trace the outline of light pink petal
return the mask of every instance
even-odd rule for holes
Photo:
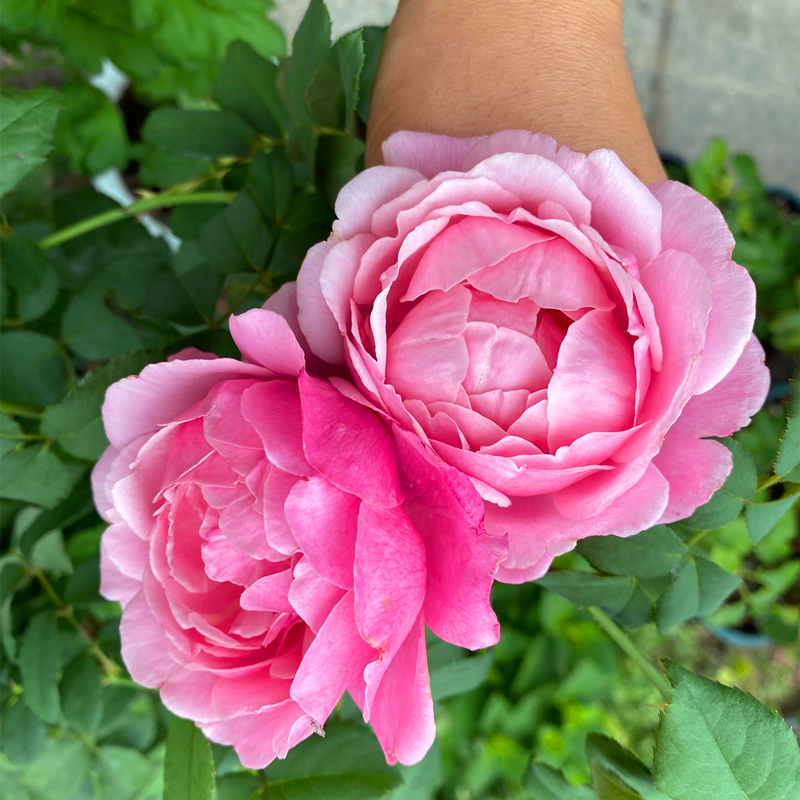
[[[610,312],[592,311],[570,326],[559,352],[557,364],[548,388],[548,413],[549,428],[548,441],[551,452],[574,441],[581,436],[594,431],[618,431],[633,424],[636,377],[631,349]]]
[[[407,765],[418,763],[432,746],[436,731],[435,727],[426,652],[424,623],[422,615],[386,669],[370,712],[370,722],[377,736],[389,764],[401,763]]]
[[[483,505],[474,488],[451,468],[444,465],[434,465],[411,434],[403,433],[397,436],[398,449],[401,459],[406,500],[405,507],[410,518],[422,537],[426,552],[427,578],[424,611],[426,623],[437,636],[454,644],[472,649],[486,647],[496,643],[499,637],[499,624],[490,604],[490,590],[497,566],[506,556],[506,543],[504,538],[481,533]],[[459,478],[457,485],[448,482],[448,475]]]
[[[145,596],[144,590],[140,590],[124,609],[120,626],[120,633],[122,644],[122,658],[132,678],[138,683],[150,688],[159,688],[180,666],[170,657],[167,637],[162,626],[156,618]]]
[[[306,652],[291,687],[291,696],[319,725],[323,725],[350,683],[376,656],[375,650],[361,638],[357,630],[353,607],[354,595],[348,592],[337,604],[322,626],[318,634]]]
[[[609,150],[596,150],[586,157],[569,158],[564,167],[583,193],[591,202],[591,224],[610,245],[620,246],[632,252],[636,257],[640,267],[647,265],[658,256],[662,249],[662,206],[648,188],[628,169],[614,152]]]
[[[215,685],[220,679],[217,675],[200,670],[183,669],[170,677],[162,687],[160,695],[163,703],[173,714],[199,722],[213,721],[217,719],[217,714],[212,705],[212,692]]]
[[[741,356],[731,371],[709,391],[692,397],[684,408],[677,424],[684,430],[691,431],[696,437],[712,436],[725,437],[746,426],[763,404],[769,388],[770,380],[769,370],[764,363],[764,350],[754,335],[752,335]]]
[[[550,240],[553,236],[523,225],[510,225],[495,218],[468,217],[450,226],[433,240],[422,257],[409,285],[408,290],[402,299],[406,301],[413,300],[432,290],[449,290],[482,268],[499,263],[510,255],[533,245]]]
[[[286,516],[294,537],[303,553],[321,577],[345,589],[353,589],[354,566],[360,498],[342,491],[322,477],[314,477],[304,481],[299,481],[291,491],[286,502]]]
[[[231,317],[229,322],[232,337],[245,358],[251,363],[260,365],[271,370],[276,374],[296,377],[304,366],[305,360],[304,353],[287,321],[277,313],[261,309],[252,309],[242,314]]]
[[[552,161],[556,160],[557,145],[556,140],[545,134],[528,132],[523,130],[505,130],[481,138],[470,150],[465,158],[464,169],[469,170],[482,161],[494,155],[505,153],[518,153],[541,156]]]
[[[669,502],[659,522],[668,523],[688,517],[700,506],[707,502],[715,491],[721,487],[731,470],[733,462],[731,452],[722,444],[716,441],[696,438],[676,427],[669,431],[653,463],[669,482]]]
[[[275,380],[254,385],[243,394],[241,403],[242,415],[253,427],[260,438],[269,461],[285,472],[302,476],[312,474],[303,451],[301,407],[299,390],[296,384]]]
[[[405,167],[417,171],[427,178],[432,178],[439,173],[449,171],[460,171],[464,169],[464,161],[467,154],[475,144],[485,137],[478,136],[461,138],[435,134],[405,131],[397,131],[382,143],[382,153],[385,164],[391,167]]]
[[[113,503],[109,494],[110,487],[107,487],[107,480],[115,466],[118,471],[122,466],[127,473],[129,465],[116,464],[120,452],[114,446],[109,446],[94,466],[91,473],[91,482],[94,502],[98,512],[103,519],[108,522],[113,522]]]
[[[408,314],[388,341],[386,372],[387,380],[401,396],[431,402],[438,400],[454,402],[468,366],[468,350],[462,336],[466,323],[470,299],[470,292],[463,287],[456,287],[448,292],[432,292],[426,295]]]
[[[101,539],[101,575],[100,594],[107,599],[120,602],[124,608],[141,589],[143,572],[148,560],[148,543],[132,532],[124,523],[117,523],[106,530]]]
[[[326,256],[337,241],[331,238],[312,247],[308,252],[299,271],[297,281],[298,323],[311,351],[324,361],[333,364],[341,364],[344,360],[341,331],[323,295],[320,283],[320,277]]]
[[[369,232],[373,215],[378,208],[401,195],[417,183],[424,180],[424,176],[415,168],[407,168],[409,164],[395,163],[386,158],[386,166],[379,166],[368,169],[360,173],[342,188],[336,200],[335,209],[337,220],[334,224],[334,231],[340,239],[347,239],[357,234]]]
[[[650,189],[663,208],[662,237],[664,249],[671,248],[688,253],[704,266],[711,284],[713,300],[696,392],[700,393],[708,390],[718,383],[734,366],[750,337],[755,317],[755,287],[747,271],[730,260],[734,244],[734,240],[721,213],[709,200],[687,186],[670,180],[653,184]]]
[[[583,308],[612,309],[613,305],[597,275],[594,265],[582,254],[564,239],[558,237],[513,254],[498,264],[480,270],[469,277],[469,283],[476,288],[501,300],[514,302],[527,297],[542,308],[566,310],[575,310]]]
[[[350,301],[353,294],[355,279],[365,253],[375,240],[371,234],[359,234],[350,239],[335,243],[326,256],[319,277],[320,289],[327,305],[337,322],[340,338],[349,327]]]
[[[507,392],[522,389],[532,392],[546,387],[551,375],[551,371],[539,347],[533,338],[506,327],[498,327],[503,322],[499,319],[497,324],[486,322],[469,322],[464,333],[470,360],[468,370],[463,382],[464,389],[471,395],[499,389]]]
[[[260,670],[239,676],[223,676],[212,689],[211,702],[214,709],[219,716],[225,718],[264,711],[289,699],[290,681],[271,678],[268,665],[264,665]]]
[[[222,359],[180,360],[149,365],[139,375],[126,378],[114,384],[108,389],[103,407],[103,418],[106,432],[112,444],[120,449],[144,434],[154,433],[159,426],[171,421],[203,398],[215,384],[223,381],[249,377],[269,377],[270,373],[262,367],[226,358]]]
[[[512,152],[507,152],[491,156],[479,163],[468,172],[471,177],[487,177],[512,192],[522,200],[521,205],[534,213],[541,203],[547,200],[557,202],[568,211],[576,225],[587,224],[594,219],[595,212],[582,185],[556,163],[544,156]]]
[[[650,465],[641,480],[598,515],[579,520],[569,518],[561,514],[549,495],[530,497],[514,497],[510,507],[502,508],[487,504],[486,527],[489,533],[508,536],[509,556],[502,566],[498,578],[503,581],[516,576],[504,574],[504,570],[529,570],[534,567],[539,574],[543,574],[553,557],[570,549],[570,543],[589,536],[606,535],[631,536],[657,523],[667,503],[669,486],[666,480],[655,467]],[[539,576],[530,575],[527,579]]]
[[[468,318],[468,322],[491,322],[529,336],[534,336],[537,324],[538,306],[529,299],[524,298],[516,302],[509,302],[498,299],[473,289]]]
[[[344,396],[329,383],[303,373],[299,379],[303,417],[303,440],[308,462],[333,484],[345,492],[353,494],[368,502],[385,507],[393,507],[401,501],[394,447],[389,431],[374,412]]]
[[[504,436],[505,432],[500,425],[487,416],[483,416],[485,412],[479,413],[459,405],[454,404],[437,402],[429,405],[428,410],[434,415],[431,437],[444,441],[448,441],[437,434],[440,422],[444,418],[450,419],[455,423],[457,430],[461,432],[471,447],[476,449],[495,442]],[[503,394],[495,391],[494,395]]]
[[[217,528],[205,534],[205,540],[201,546],[201,551],[205,567],[206,574],[213,580],[219,582],[231,582],[246,587],[264,575],[270,564],[252,557],[239,548],[231,541]]]

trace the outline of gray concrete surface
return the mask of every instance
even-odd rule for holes
[[[625,16],[626,49],[636,88],[655,141],[661,151],[689,159],[695,158],[713,135],[724,135],[734,150],[753,153],[767,182],[800,192],[800,0],[627,0]],[[365,24],[389,24],[398,0],[326,0],[333,19],[334,37]],[[309,0],[279,0],[275,18],[291,36],[303,14]]]

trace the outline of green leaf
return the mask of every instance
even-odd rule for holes
[[[362,35],[365,55],[364,64],[360,78],[361,87],[357,110],[363,122],[367,124],[369,117],[369,112],[374,80],[378,65],[381,51],[387,28],[371,26],[362,29]]]
[[[68,384],[68,369],[65,357],[55,340],[42,334],[28,331],[12,331],[0,334],[0,362],[3,366],[0,375],[0,393],[5,401],[41,406],[57,402],[66,392]]]
[[[313,119],[307,107],[307,93],[317,72],[327,56],[331,46],[331,20],[323,0],[312,0],[295,34],[292,45],[292,56],[289,67],[288,88],[289,96],[295,118],[307,125],[313,125]]]
[[[784,477],[800,463],[800,373],[796,373],[791,382],[791,398],[787,412],[787,422],[785,432],[781,441],[774,467],[775,474]]]
[[[61,665],[57,647],[53,647],[59,635],[55,620],[50,612],[41,612],[32,619],[25,631],[19,653],[19,663],[24,691],[23,698],[29,708],[45,721],[54,724],[59,720],[59,702],[58,681]]]
[[[156,766],[136,750],[113,745],[107,745],[100,748],[97,761],[98,771],[102,790],[99,800],[132,800],[151,782]],[[164,794],[165,800],[169,797]]]
[[[577,550],[592,566],[601,571],[612,575],[637,577],[646,579],[660,576],[671,572],[685,555],[686,549],[681,539],[665,525],[660,525],[631,537],[599,536],[586,538],[578,543]]]
[[[531,800],[597,800],[597,795],[590,787],[571,784],[556,770],[548,765],[540,763],[533,763],[530,768],[524,780],[525,789],[530,793]]]
[[[210,746],[203,734],[192,721],[171,716],[169,724],[165,765],[164,792],[163,800],[210,800],[214,796],[215,784],[214,764]]]
[[[29,91],[4,91],[0,97],[0,134],[3,144],[0,154],[0,197],[15,187],[43,161],[52,147],[54,131],[60,108],[60,95],[50,88],[39,88]]]
[[[375,772],[373,773],[354,773],[305,777],[268,782],[260,796],[266,800],[305,800],[328,798],[336,798],[336,800],[371,800],[385,796],[403,781],[397,772]]]
[[[28,789],[36,800],[72,800],[88,775],[90,762],[89,753],[84,743],[63,737],[56,739],[48,739],[43,753],[36,761],[27,765],[19,777],[19,782]]]
[[[211,159],[223,156],[244,156],[248,154],[253,143],[255,131],[237,115],[226,111],[164,109],[153,111],[146,121],[142,135],[144,141],[164,151],[184,156],[193,156]]]
[[[741,579],[725,570],[713,562],[703,557],[695,556],[694,558],[699,590],[698,615],[705,616],[715,611],[741,583]]]
[[[72,574],[72,565],[65,549],[63,535],[60,530],[53,530],[42,537],[36,542],[31,551],[31,559],[36,566],[55,577]]]
[[[687,557],[679,573],[670,586],[659,598],[656,608],[656,620],[659,631],[664,632],[678,624],[697,615],[700,602],[700,591],[697,571],[694,559]]]
[[[16,315],[23,323],[36,320],[46,313],[55,302],[58,292],[58,279],[54,268],[48,258],[36,243],[19,235],[0,238],[0,259],[3,265],[3,273],[8,285],[16,294]]]
[[[3,458],[3,469],[0,475],[0,497],[19,500],[51,508],[67,497],[86,467],[74,463],[67,465],[56,455],[48,445],[27,447],[9,452]]]
[[[279,69],[277,65],[259,55],[246,43],[237,40],[229,46],[214,89],[214,99],[225,109],[236,113],[257,130],[273,138],[279,138],[293,127],[291,116],[276,85]]]
[[[334,46],[334,50],[337,56],[339,69],[345,96],[345,124],[349,123],[358,103],[360,87],[360,77],[365,61],[364,41],[361,30],[355,30],[341,37]]]
[[[257,153],[254,157],[250,169],[249,180],[253,196],[259,208],[266,218],[274,222],[279,220],[286,214],[294,187],[293,173],[287,161],[276,154]]]
[[[216,800],[250,800],[260,789],[262,782],[261,778],[256,775],[248,773],[222,775],[217,779],[216,792]]]
[[[559,594],[577,605],[586,606],[594,605],[614,611],[621,609],[628,601],[634,589],[634,583],[630,578],[598,576],[588,572],[552,570],[537,580],[538,584]]]
[[[20,425],[11,417],[5,414],[0,414],[0,457],[17,447],[23,440],[24,433]]]
[[[365,146],[362,141],[353,137],[344,135],[339,136],[327,135],[319,137],[317,156],[317,172],[316,181],[319,192],[332,207],[342,187],[356,176],[363,167],[363,159]]]
[[[667,673],[673,688],[671,702],[663,712],[656,736],[655,760],[655,781],[658,788],[674,800],[793,800],[800,795],[800,749],[792,731],[779,717],[748,694],[696,675],[678,665],[667,664]]]
[[[612,614],[613,619],[626,627],[634,627],[644,625],[653,621],[654,608],[653,603],[641,587],[637,582],[630,597],[623,607]]]
[[[741,500],[746,500],[752,497],[756,492],[758,481],[757,471],[752,457],[744,447],[735,440],[728,439],[721,442],[731,451],[733,458],[733,469],[723,485],[723,490]]]
[[[95,661],[86,655],[80,655],[72,660],[65,669],[61,683],[61,693],[63,712],[69,726],[79,733],[89,736],[95,736],[103,711],[100,676]]]
[[[26,763],[34,760],[41,754],[46,742],[46,727],[43,721],[23,702],[17,702],[2,714],[2,726],[0,730],[3,755],[14,763]]]
[[[270,247],[270,236],[254,201],[245,193],[239,193],[230,205],[204,225],[200,232],[199,244],[207,263],[220,273],[237,272],[248,272],[261,269],[263,265]]]
[[[596,733],[588,733],[586,740],[586,753],[592,772],[594,786],[601,800],[613,800],[627,798],[641,798],[641,800],[668,800],[664,794],[655,788],[650,772],[642,762],[612,739]]]
[[[64,86],[64,111],[59,119],[55,139],[56,150],[69,158],[71,171],[94,175],[111,168],[123,169],[127,166],[129,145],[123,117],[119,108],[108,100],[105,94],[81,78],[75,78]]]
[[[766,535],[770,533],[780,520],[794,505],[800,495],[800,490],[793,492],[788,492],[782,497],[775,501],[748,504],[745,509],[745,519],[749,535],[754,544],[758,544]]]
[[[469,657],[463,657],[431,669],[430,676],[431,693],[434,700],[440,700],[453,696],[471,691],[483,683],[488,675],[493,659],[493,653],[490,651],[480,655]]]
[[[129,376],[138,374],[146,365],[159,360],[162,351],[146,350],[128,354],[113,360],[85,376],[60,404],[46,408],[42,420],[42,432],[50,438],[57,439],[64,450],[79,458],[97,460],[108,445],[103,426],[101,411],[106,391],[112,384]]]

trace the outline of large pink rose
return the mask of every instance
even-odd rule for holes
[[[747,272],[730,260],[734,242],[718,209],[690,188],[668,180],[645,187],[610,150],[581,155],[542,135],[510,130],[483,138],[461,139],[415,133],[396,133],[383,145],[386,165],[365,171],[341,190],[332,237],[310,250],[296,283],[300,327],[313,354],[333,364],[346,364],[358,385],[375,406],[423,441],[442,460],[469,475],[486,502],[486,531],[508,534],[510,551],[498,577],[514,583],[541,576],[554,557],[583,537],[602,534],[631,535],[654,524],[683,518],[708,499],[731,471],[731,452],[711,437],[727,436],[745,424],[764,401],[768,380],[761,347],[752,335],[756,290]]]
[[[303,353],[285,319],[271,311],[255,310],[231,320],[231,332],[248,363],[187,351],[171,362],[153,365],[109,388],[102,414],[111,445],[93,473],[96,504],[110,525],[101,542],[102,594],[122,603],[122,657],[135,681],[160,689],[163,701],[174,713],[193,719],[213,741],[234,745],[245,766],[261,768],[321,727],[345,691],[349,690],[374,728],[389,762],[416,763],[433,742],[434,726],[425,647],[425,626],[452,643],[475,649],[496,643],[499,630],[488,600],[493,575],[506,550],[503,542],[481,533],[483,505],[470,483],[451,468],[433,467],[417,440],[398,430],[396,439],[380,417],[324,380],[306,374]]]

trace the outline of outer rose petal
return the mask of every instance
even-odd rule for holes
[[[557,145],[556,140],[547,135],[534,133],[522,130],[507,130],[489,135],[478,140],[466,155],[463,169],[468,170],[487,158],[497,154],[508,153],[518,153],[542,156],[552,161],[556,161]]]
[[[653,463],[670,483],[668,504],[659,522],[668,523],[690,516],[697,508],[707,502],[716,490],[723,485],[733,465],[731,452],[722,444],[712,440],[695,438],[676,425],[668,433]]]
[[[348,593],[337,604],[306,652],[292,684],[291,696],[319,725],[323,725],[348,686],[377,655],[376,651],[362,639],[357,630],[353,607],[355,595]]]
[[[474,137],[460,138],[443,135],[405,131],[397,131],[382,143],[383,158],[388,167],[406,167],[417,171],[427,178],[434,178],[438,173],[452,171],[463,171],[465,158],[470,149],[485,137],[480,136]]]
[[[671,181],[663,181],[651,185],[650,189],[662,207],[662,237],[664,249],[673,248],[690,254],[706,268],[712,288],[713,302],[696,392],[704,392],[716,385],[732,368],[750,337],[755,317],[755,287],[747,271],[730,260],[735,241],[719,210],[708,200],[685,185]]]
[[[181,667],[169,655],[169,642],[162,626],[154,614],[145,596],[143,589],[125,607],[120,625],[120,632],[122,643],[122,657],[131,676],[135,681],[149,688],[157,688],[163,685],[172,674]]]
[[[746,426],[765,401],[770,383],[770,373],[764,362],[764,349],[753,334],[742,354],[730,372],[709,391],[693,396],[684,408],[678,423],[683,429],[692,431],[696,436],[712,436],[725,437]]]
[[[344,364],[344,353],[341,333],[338,325],[323,295],[319,279],[326,256],[337,241],[330,239],[316,245],[309,250],[302,264],[297,281],[298,322],[312,352],[325,361],[332,364]]]
[[[103,419],[106,432],[111,443],[119,449],[143,435],[154,433],[159,426],[171,421],[206,396],[213,386],[223,381],[249,377],[262,378],[270,377],[271,373],[262,367],[226,358],[219,359],[179,360],[148,365],[138,376],[132,376],[115,383],[108,389],[103,407]]]
[[[373,727],[390,764],[400,763],[410,765],[419,762],[430,748],[435,738],[435,727],[426,652],[424,624],[421,616],[419,621],[415,624],[385,672],[370,712],[370,722]]]
[[[446,465],[436,466],[423,454],[421,444],[410,434],[398,430],[396,434],[405,490],[407,494],[406,507],[410,517],[422,535],[427,554],[427,584],[424,609],[426,623],[437,636],[453,644],[472,649],[490,646],[499,641],[499,624],[490,604],[490,590],[498,564],[505,558],[507,550],[505,537],[484,535],[478,527],[483,520],[471,518],[467,509],[481,504],[476,492],[466,481],[457,487],[460,498],[448,484],[447,475],[458,471]]]
[[[297,376],[303,368],[305,363],[304,354],[288,322],[277,313],[260,309],[252,309],[242,314],[230,318],[231,333],[237,346],[248,361],[267,368],[279,375]]]
[[[303,443],[308,462],[334,485],[371,503],[385,507],[397,506],[402,499],[397,473],[396,456],[389,431],[374,413],[345,397],[328,382],[302,373],[299,380],[303,418]]]

